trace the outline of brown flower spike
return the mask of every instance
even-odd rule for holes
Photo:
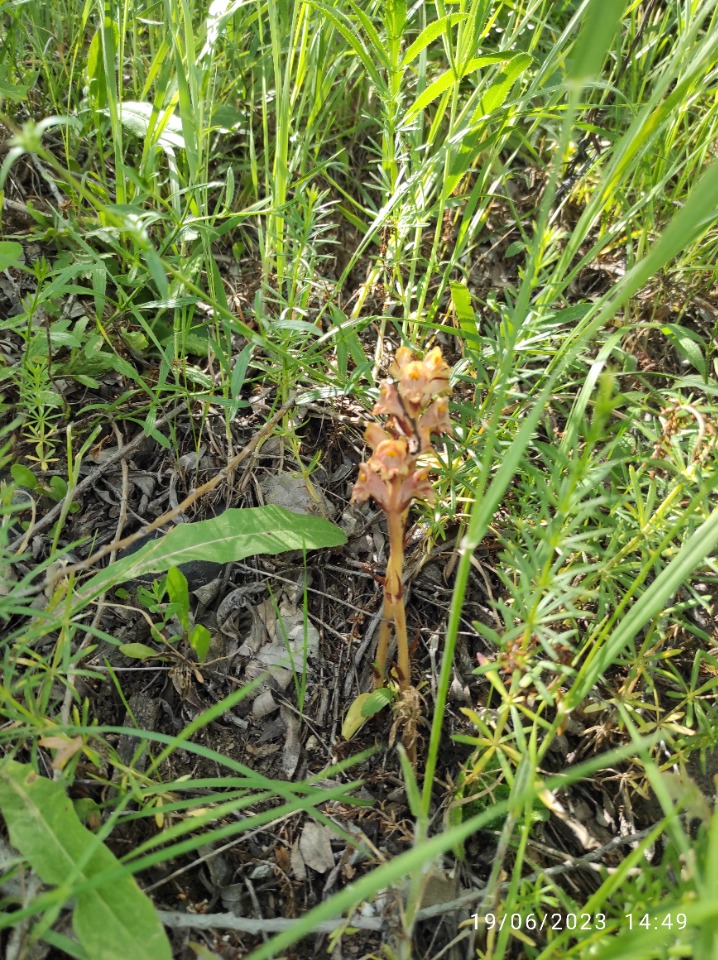
[[[399,685],[403,697],[407,694],[412,680],[402,584],[405,527],[410,504],[415,498],[433,502],[434,494],[429,478],[429,467],[419,467],[418,458],[432,450],[431,435],[453,434],[448,412],[449,378],[450,370],[437,346],[428,352],[423,360],[415,359],[411,349],[400,347],[390,370],[395,382],[386,381],[381,385],[379,399],[373,410],[374,415],[387,416],[385,427],[373,422],[366,426],[365,437],[373,455],[359,467],[359,476],[353,490],[352,501],[364,501],[372,497],[387,514],[390,548],[385,581],[383,613],[376,659],[376,687],[382,686],[385,680],[388,648],[393,623],[397,637]]]

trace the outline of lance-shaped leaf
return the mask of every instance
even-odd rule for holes
[[[260,508],[229,509],[213,519],[178,525],[164,536],[148,543],[139,550],[114,562],[90,579],[82,588],[82,595],[86,598],[127,580],[151,573],[158,573],[191,561],[210,561],[222,564],[241,560],[249,556],[261,554],[273,555],[292,550],[308,550],[341,546],[347,541],[342,529],[323,518],[294,513],[276,505],[268,505]]]
[[[65,886],[66,897],[75,899],[73,923],[76,934],[87,956],[97,960],[115,960],[118,956],[137,960],[170,960],[172,953],[166,935],[149,898],[141,890],[132,876],[114,877],[111,884],[98,884],[88,889],[86,882],[117,865],[116,857],[100,840],[81,824],[71,801],[60,784],[38,776],[30,766],[8,760],[0,767],[0,805],[13,845],[21,852],[44,883],[54,886]]]

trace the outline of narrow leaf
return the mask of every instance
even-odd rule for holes
[[[659,616],[669,600],[684,583],[689,582],[691,574],[715,549],[718,544],[718,509],[715,509],[703,523],[682,546],[677,554],[652,582],[642,595],[633,602],[604,645],[592,655],[584,669],[575,693],[576,699],[586,696],[606,669],[606,664],[613,663],[624,647],[652,620]]]
[[[175,566],[171,566],[167,572],[166,583],[166,587],[170,600],[176,607],[176,614],[185,632],[189,633],[190,628],[189,621],[189,591],[187,579],[183,573]]]
[[[452,70],[448,70],[435,79],[432,83],[427,86],[408,109],[402,123],[406,123],[448,89],[460,81]]]
[[[469,335],[476,335],[478,332],[478,326],[471,301],[471,296],[467,286],[464,282],[454,281],[450,281],[451,299],[462,331]]]
[[[433,81],[417,98],[407,111],[402,122],[406,123],[443,93],[459,82],[466,76],[480,68],[491,64],[503,62],[511,58],[505,54],[490,54],[471,60],[461,76],[457,76],[453,70],[447,70]]]
[[[346,23],[346,17],[339,15],[316,0],[311,0],[312,6],[321,11],[342,35],[362,62],[369,76],[378,87],[382,87],[382,79],[376,68],[375,64],[368,52],[360,40]],[[387,66],[385,61],[383,66]]]
[[[466,19],[467,14],[457,13],[442,17],[425,27],[414,42],[407,49],[402,62],[402,66],[408,66],[432,41],[438,37],[453,25]]]
[[[600,70],[626,6],[625,0],[593,0],[583,18],[583,26],[578,38],[573,56],[569,65],[569,82],[581,87],[595,77]]]
[[[501,107],[506,100],[515,82],[527,69],[534,60],[530,55],[524,53],[513,56],[483,96],[481,102],[481,110],[484,115],[489,116]]]

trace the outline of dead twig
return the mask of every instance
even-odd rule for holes
[[[260,441],[266,437],[295,403],[292,396],[264,425],[236,456],[232,458],[216,475],[200,487],[193,490],[175,507],[149,524],[124,538],[105,545],[85,560],[56,572],[44,586],[47,591],[58,581],[91,568],[109,554],[125,550],[140,540],[169,523],[185,511],[200,498],[213,490],[229,477],[232,473],[253,451]],[[116,460],[127,453],[130,445],[115,453],[112,459]]]
[[[75,486],[72,492],[74,496],[78,495],[88,488],[93,487],[104,473],[119,460],[126,458],[137,449],[146,437],[146,433],[140,432],[135,438],[123,447],[117,449]],[[30,535],[37,534],[55,521],[62,511],[64,502],[60,501],[52,509],[33,525],[30,531],[19,536],[10,544],[10,549],[15,550]],[[178,404],[165,415],[156,421],[155,426],[159,428],[183,409],[186,404]]]
[[[296,919],[273,918],[267,919],[258,919],[239,917],[229,913],[200,915],[183,913],[176,911],[158,910],[158,915],[163,924],[171,928],[186,929],[228,929],[256,935],[281,932],[289,929],[296,925]],[[384,929],[386,923],[380,918],[370,918],[358,916],[352,916],[349,926],[365,930],[380,931]],[[331,933],[347,925],[347,921],[341,918],[336,920],[320,922],[312,928],[312,933]]]

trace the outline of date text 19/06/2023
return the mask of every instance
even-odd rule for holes
[[[537,931],[546,930],[562,931],[566,930],[577,931],[603,930],[607,928],[608,917],[604,914],[574,913],[565,914],[559,913],[539,915],[507,914],[500,916],[490,913],[485,915],[472,914],[475,930],[484,925],[487,929],[503,930],[506,925],[515,930]],[[688,924],[686,914],[682,913],[659,915],[653,916],[645,912],[644,914],[625,914],[625,920],[629,930],[684,930]]]

